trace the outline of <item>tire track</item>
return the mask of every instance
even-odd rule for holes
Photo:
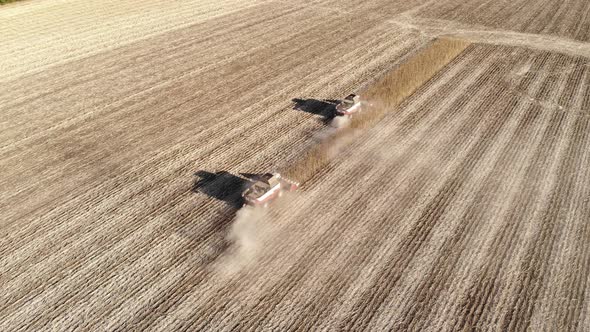
[[[553,322],[552,328],[566,325],[567,321],[559,324],[557,317],[568,317],[566,313],[559,313],[560,310],[569,306],[568,301],[575,297],[564,294],[571,290],[576,289],[576,285],[570,283],[575,276],[575,272],[568,267],[577,266],[583,266],[579,260],[574,263],[577,257],[583,258],[585,254],[576,250],[568,250],[570,246],[574,248],[579,247],[571,244],[577,241],[576,236],[583,232],[583,223],[576,222],[580,218],[584,197],[583,183],[586,177],[586,172],[578,172],[574,181],[576,188],[576,197],[570,200],[563,218],[559,218],[564,224],[557,227],[562,230],[559,234],[558,247],[554,254],[551,263],[551,270],[547,272],[551,281],[547,283],[542,297],[539,298],[538,303],[531,318],[530,329],[536,329],[545,326],[547,322]],[[582,110],[584,96],[588,90],[584,85],[578,83],[587,78],[588,70],[577,70],[570,73],[565,91],[571,91],[561,96],[567,103],[558,103],[576,115],[576,121],[583,119],[585,115]],[[575,64],[574,68],[584,68],[582,58],[572,59]],[[587,156],[585,152],[586,156],[582,155],[579,162],[583,164]],[[564,284],[570,284],[570,288],[564,289]],[[562,270],[565,277],[559,278]],[[576,128],[574,132],[579,132]],[[576,122],[575,126],[580,125]],[[556,301],[553,299],[561,299]]]
[[[441,298],[441,291],[449,285],[449,281],[461,258],[466,257],[464,251],[473,240],[476,227],[483,224],[482,218],[487,214],[491,216],[495,204],[494,197],[500,197],[498,191],[504,184],[497,180],[507,173],[517,165],[523,165],[522,161],[518,163],[514,162],[514,158],[520,157],[525,158],[526,154],[518,154],[522,145],[535,146],[539,144],[542,136],[538,135],[540,111],[531,105],[527,109],[520,111],[521,117],[510,137],[503,137],[503,141],[512,142],[512,144],[503,146],[503,151],[491,155],[498,157],[495,162],[495,166],[483,167],[480,172],[492,172],[487,174],[474,198],[465,203],[470,205],[464,213],[458,219],[462,221],[445,242],[436,260],[431,264],[432,268],[422,282],[411,296],[423,299],[416,305],[408,305],[399,317],[404,317],[400,328],[416,330],[426,328],[421,325],[429,321],[428,317],[436,304],[429,299]],[[482,100],[501,100],[499,105],[491,105],[485,108],[513,110],[519,108],[519,98],[508,90],[506,97],[493,98],[493,94]],[[532,135],[536,135],[535,143],[529,143]],[[506,193],[508,202],[511,194]],[[511,70],[518,65],[514,64]],[[520,58],[516,54],[515,59]],[[474,248],[471,244],[468,248]]]
[[[504,144],[498,153],[487,153],[496,159],[493,167],[483,168],[487,173],[473,198],[464,204],[471,204],[458,220],[462,221],[456,226],[449,237],[444,241],[437,257],[431,265],[431,269],[427,272],[426,277],[419,284],[411,295],[414,300],[412,304],[408,303],[399,317],[403,317],[396,327],[402,330],[420,330],[426,328],[419,323],[427,323],[427,317],[435,304],[432,300],[440,298],[441,292],[446,285],[459,260],[463,256],[468,244],[472,242],[476,234],[475,230],[487,205],[491,203],[490,198],[496,195],[500,183],[495,180],[499,174],[505,173],[510,165],[508,161],[518,153],[517,146]],[[535,123],[536,112],[522,114],[515,127],[503,141],[518,141],[527,135]],[[513,104],[515,98],[509,98],[509,94],[501,86],[492,86],[488,95],[481,100],[493,100],[491,104],[485,109],[507,109],[507,106]],[[509,68],[504,67],[502,72],[498,74],[498,78],[507,73]],[[500,101],[500,105],[494,105],[495,101]],[[483,206],[474,202],[485,202]]]
[[[542,164],[551,157],[550,153],[557,141],[557,135],[555,126],[544,130],[542,142],[546,142],[543,149],[536,151],[533,161],[529,162],[522,182],[518,184],[520,195],[512,200],[515,205],[511,206],[508,216],[503,218],[507,221],[507,227],[502,228],[500,232],[496,235],[490,248],[494,248],[484,261],[488,262],[478,274],[477,281],[471,288],[466,297],[471,302],[462,304],[460,308],[472,308],[456,317],[462,320],[454,322],[459,330],[465,326],[472,326],[483,319],[485,305],[492,300],[492,295],[498,293],[498,285],[496,281],[503,268],[502,267],[510,253],[509,249],[514,249],[517,234],[521,231],[522,224],[510,221],[516,218],[526,218],[531,211],[531,202],[537,195],[532,194],[531,190],[537,190],[538,182],[542,177],[543,170],[533,167],[533,165]],[[552,89],[553,80],[544,78],[535,80],[542,83],[539,92],[535,92],[535,96],[543,96]],[[547,53],[535,59],[538,64],[541,60],[541,65],[556,66]],[[558,120],[559,113],[554,112],[547,123],[548,126]],[[540,111],[538,105],[533,105],[533,110]]]
[[[484,25],[495,29],[508,30],[531,33],[545,33],[582,41],[588,41],[588,34],[577,33],[579,24],[585,22],[585,18],[577,16],[576,19],[571,19],[571,14],[569,17],[557,15],[563,7],[569,8],[587,5],[585,1],[579,0],[565,3],[557,1],[519,1],[515,2],[478,0],[466,3],[458,0],[452,0],[428,7],[420,9],[415,15],[419,17],[450,20],[471,25]],[[578,31],[585,31],[583,28]]]
[[[584,190],[578,190],[579,193],[576,198],[570,201],[574,204],[568,211],[578,212],[578,216],[567,216],[566,221],[576,228],[568,234],[566,245],[572,242],[576,244],[570,245],[573,249],[573,253],[566,257],[567,262],[560,262],[560,269],[557,275],[564,277],[559,279],[561,297],[562,301],[551,303],[553,308],[555,326],[563,328],[566,330],[576,331],[581,326],[580,322],[583,322],[583,318],[584,298],[588,283],[586,279],[590,272],[590,255],[581,242],[590,235],[589,228],[587,223],[579,222],[590,215],[584,207]],[[589,122],[578,117],[578,123],[576,123],[576,132],[578,137],[577,144],[583,146],[582,142],[589,143],[587,134]],[[588,186],[588,174],[585,174],[585,182],[581,176],[578,177],[579,182],[573,182],[580,189],[584,186]],[[581,158],[577,161],[580,170],[587,157],[585,159]],[[540,315],[535,309],[534,314]],[[569,237],[570,234],[575,237],[573,239]],[[589,191],[586,190],[586,198]],[[564,250],[572,250],[570,247]]]
[[[483,124],[480,122],[475,122],[475,124],[470,122],[464,119],[468,119],[471,117],[470,121],[481,118],[478,115],[470,114],[469,113],[458,118],[454,117],[453,112],[445,112],[443,118],[446,121],[453,121],[450,123],[458,123],[462,124],[461,128],[456,136],[462,138],[458,141],[463,141],[465,137],[469,137],[469,134],[474,131],[474,127],[480,126]],[[469,102],[473,105],[475,97],[472,95],[456,95],[455,98],[460,96],[460,98],[454,100],[450,95],[447,99],[453,101],[446,105],[438,105],[432,104],[439,109],[445,109],[458,110],[462,109],[463,105]],[[434,124],[430,124],[426,125],[423,123],[419,125],[424,129],[435,128],[445,133],[448,129],[444,129],[444,126]],[[406,203],[409,204],[408,202],[414,202],[420,199],[420,192],[417,191],[412,194],[410,192],[410,196],[413,195]],[[473,77],[477,78],[481,80],[485,80],[486,75],[482,75],[483,70],[479,72],[476,71],[471,73]],[[474,81],[476,80],[471,80],[469,84],[471,84],[475,87],[480,86],[479,82]],[[359,296],[354,295],[350,295],[348,301],[353,301]],[[492,72],[496,70],[488,67],[492,64],[487,64],[485,70]],[[454,156],[458,154],[454,153],[447,152],[443,157],[450,155]],[[430,106],[426,106],[420,107],[425,110],[431,110]],[[405,206],[402,202],[396,202],[396,205]],[[417,134],[408,134],[409,137],[415,137]],[[403,128],[399,128],[399,131],[397,128],[395,131],[403,132]],[[403,233],[400,231],[392,231],[393,234],[398,233]],[[394,247],[394,243],[390,243],[388,247]],[[456,80],[447,80],[447,82],[451,82],[450,84]],[[432,98],[430,102],[436,101],[436,98]],[[368,280],[373,278],[370,276],[365,278]],[[335,321],[339,321],[341,318],[335,318]],[[408,106],[411,107],[413,103],[408,103]],[[417,152],[421,149],[416,148]],[[444,89],[439,90],[444,92]],[[440,184],[435,185],[440,187]],[[473,112],[474,110],[472,107],[471,109]],[[392,217],[390,214],[388,218]],[[333,329],[337,327],[330,327]],[[448,132],[447,135],[451,135]],[[403,213],[404,216],[407,213]],[[345,312],[349,312],[346,309]],[[402,112],[404,109],[402,107]],[[436,140],[433,138],[434,142]]]
[[[481,138],[470,148],[466,158],[460,164],[436,195],[429,203],[418,218],[414,226],[406,236],[398,250],[399,254],[391,257],[384,266],[394,268],[390,269],[386,268],[375,278],[369,290],[363,293],[357,304],[358,308],[362,308],[359,312],[348,317],[342,325],[345,329],[361,330],[365,329],[388,294],[387,290],[397,281],[423,243],[427,242],[439,218],[449,206],[451,199],[463,184],[460,180],[464,174],[468,174],[472,172],[476,162],[491,144],[491,138],[495,137],[507,120],[508,113],[489,120],[489,127],[485,128]]]
[[[576,143],[571,138],[579,135],[576,131],[579,127],[573,129],[574,133],[567,136],[566,146],[566,150],[557,152],[559,160],[566,159],[560,163],[557,180],[555,180],[555,186],[550,195],[549,204],[545,209],[540,221],[542,226],[529,243],[521,267],[522,277],[516,287],[517,292],[508,307],[513,309],[505,315],[502,324],[503,328],[512,329],[524,329],[528,328],[535,304],[541,289],[546,281],[548,263],[556,241],[556,226],[559,215],[562,211],[564,206],[572,194],[573,178],[569,175],[575,172],[576,168],[575,160],[576,156],[581,155],[586,147]],[[561,127],[561,122],[565,120],[563,115],[558,121],[556,126]]]

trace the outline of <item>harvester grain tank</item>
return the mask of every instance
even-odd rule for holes
[[[242,194],[246,205],[267,207],[269,203],[278,197],[282,196],[283,193],[297,190],[300,184],[283,177],[278,173],[266,173],[250,181],[251,182]]]

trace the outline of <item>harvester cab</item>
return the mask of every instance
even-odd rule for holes
[[[361,109],[361,103],[360,96],[355,94],[350,94],[344,99],[336,106],[336,116],[346,116],[351,117],[353,113],[359,112]]]
[[[283,177],[278,173],[266,173],[251,181],[251,182],[242,194],[246,205],[267,207],[270,203],[278,197],[282,196],[283,193],[287,191],[294,191],[298,189],[299,185],[298,183],[287,179]]]

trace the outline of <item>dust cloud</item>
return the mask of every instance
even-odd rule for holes
[[[230,245],[227,251],[220,259],[216,267],[217,272],[226,275],[231,275],[236,273],[248,266],[254,264],[259,257],[264,247],[264,242],[274,231],[268,212],[265,208],[260,207],[245,206],[238,211],[234,220],[226,236],[226,239]]]
[[[270,239],[278,240],[278,227],[272,221],[268,209],[261,207],[244,206],[238,212],[226,236],[229,247],[217,263],[216,270],[223,275],[230,276],[256,263],[265,250],[270,244]],[[350,130],[351,117],[337,116],[331,122],[329,126],[314,135],[314,140],[320,144],[326,142],[338,133],[342,134],[336,140],[329,142],[325,152],[328,159],[332,159],[348,146],[362,130]],[[278,207],[290,200],[284,198],[273,202],[273,207]],[[294,198],[294,193],[288,193],[289,197]],[[350,129],[345,132],[340,132],[346,128]]]
[[[329,125],[321,130],[320,130],[313,135],[313,138],[316,144],[318,143],[322,143],[337,133],[341,129],[346,128],[350,126],[351,119],[349,117],[341,116],[335,116],[331,121]]]
[[[350,126],[351,119],[349,117],[343,116],[335,116],[330,123],[330,126],[333,128],[341,129],[342,128],[346,128]]]

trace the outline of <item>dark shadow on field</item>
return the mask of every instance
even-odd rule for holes
[[[201,267],[208,266],[220,257],[227,249],[231,244],[226,237],[227,232],[235,216],[236,210],[229,207],[226,207],[220,211],[216,211],[208,216],[197,219],[189,218],[175,229],[174,233],[186,240],[185,249],[193,248],[189,251],[193,254],[187,255],[187,259],[191,259],[191,265]]]
[[[187,240],[187,246],[201,247],[204,245],[207,249],[200,252],[193,251],[193,255],[189,256],[193,265],[203,267],[208,266],[221,257],[231,244],[227,237],[227,233],[238,211],[243,206],[244,201],[241,195],[248,184],[264,174],[242,173],[235,175],[225,171],[211,172],[200,170],[194,173],[195,177],[192,188],[192,192],[204,194],[215,199],[225,202],[226,206],[213,208],[198,219],[180,218],[182,222],[176,226],[175,233]]]
[[[233,208],[237,209],[241,208],[244,202],[241,194],[249,181],[241,177],[232,174],[226,171],[221,171],[213,173],[201,170],[193,174],[197,177],[193,184],[192,191],[196,193],[202,193],[218,200],[223,201]]]
[[[324,100],[310,99],[303,99],[295,98],[291,100],[295,103],[293,108],[297,110],[303,111],[309,113],[322,116],[322,122],[327,125],[335,116],[335,111],[336,105],[341,101],[337,100],[325,99]]]

